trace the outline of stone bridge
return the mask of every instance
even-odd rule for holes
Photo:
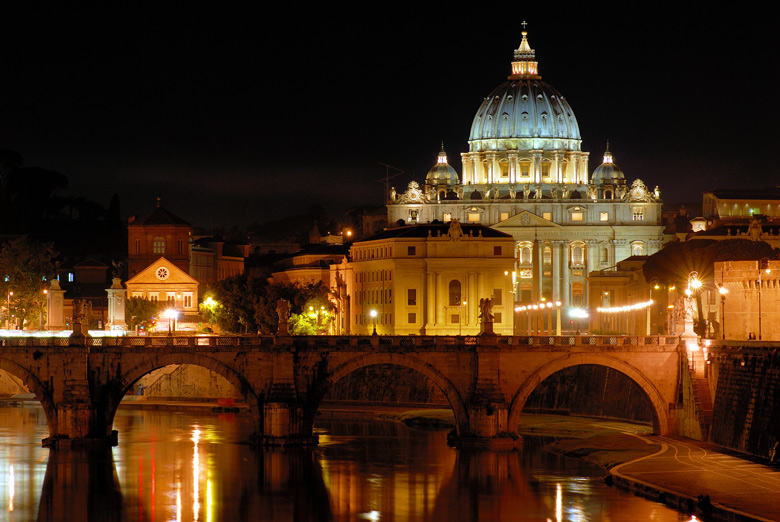
[[[378,364],[398,365],[417,371],[440,388],[452,407],[456,423],[451,443],[462,447],[475,446],[499,448],[516,446],[521,440],[516,431],[524,404],[536,386],[553,373],[568,367],[585,364],[606,366],[625,374],[641,388],[652,410],[654,432],[665,435],[679,433],[678,405],[685,355],[677,337],[655,336],[545,336],[523,337],[497,336],[460,337],[328,336],[294,337],[171,336],[167,337],[0,338],[0,369],[20,378],[41,403],[48,419],[50,437],[43,443],[61,446],[84,442],[116,442],[113,420],[121,400],[139,379],[154,370],[172,364],[191,364],[208,368],[231,382],[245,399],[256,422],[256,441],[268,445],[317,444],[312,428],[320,402],[336,381],[363,367]]]

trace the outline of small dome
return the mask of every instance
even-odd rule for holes
[[[608,183],[625,182],[625,177],[621,169],[613,163],[612,154],[609,152],[607,144],[607,149],[604,155],[602,164],[594,170],[592,177],[592,183]]]
[[[438,156],[437,163],[429,171],[426,176],[425,184],[429,186],[450,185],[459,185],[459,177],[455,169],[448,164],[447,160],[447,156],[442,144],[442,149]]]

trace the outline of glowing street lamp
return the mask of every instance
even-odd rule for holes
[[[761,295],[762,279],[762,273],[770,274],[771,270],[769,266],[769,260],[766,256],[758,262],[759,267],[758,276],[758,340],[762,339]]]
[[[728,289],[722,284],[717,288],[720,295],[721,303],[721,325],[722,339],[724,340],[726,339],[725,332],[725,306],[726,294],[728,293]]]
[[[172,334],[175,330],[174,325],[176,320],[178,316],[178,312],[174,309],[168,309],[163,312],[164,317],[168,318],[169,332],[169,336],[172,336]]]
[[[10,329],[11,325],[11,298],[14,294],[13,291],[9,291],[7,298],[7,315],[8,313],[7,322],[7,329]]]
[[[377,316],[378,314],[376,310],[372,309],[369,314],[373,321],[373,330],[372,335],[375,336],[377,335],[376,322],[377,324]]]
[[[589,316],[587,311],[583,309],[579,308],[574,308],[569,311],[570,317],[574,318],[575,322],[575,326],[577,331],[577,335],[581,334],[580,333],[579,323],[579,319],[588,318]]]

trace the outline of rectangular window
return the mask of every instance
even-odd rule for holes
[[[459,324],[460,322],[460,315],[458,314],[451,314],[451,316],[450,320],[451,324]]]
[[[410,324],[415,324],[416,322],[416,313],[412,312],[408,314],[407,322]]]
[[[583,213],[581,212],[572,212],[571,215],[571,220],[574,221],[583,221]]]
[[[609,220],[609,213],[607,212],[601,212],[600,215],[600,221],[605,222]]]
[[[502,290],[500,289],[494,289],[493,294],[493,305],[496,306],[502,306]]]
[[[177,243],[178,250],[178,254],[183,254],[183,242],[182,240],[178,240],[178,245]]]
[[[141,239],[135,239],[135,254],[139,254],[141,253],[140,240]]]
[[[443,222],[446,223],[451,221],[452,219],[452,214],[450,213],[444,213],[443,216]]]
[[[467,218],[468,222],[475,223],[479,223],[480,221],[480,213],[476,213],[472,212],[473,213],[468,213]]]
[[[158,236],[153,238],[153,254],[166,254],[166,248],[165,239],[162,237]]]
[[[502,247],[500,246],[494,246],[493,249],[493,254],[498,256],[502,255]]]
[[[407,304],[410,306],[416,306],[416,289],[412,288],[411,288],[407,290]]]
[[[496,312],[492,315],[494,315],[494,323],[501,323],[502,321],[502,316],[501,312]]]
[[[414,246],[409,246],[407,249],[407,255],[412,256],[416,255],[416,247]]]
[[[552,221],[552,216],[551,212],[543,212],[542,215],[543,219],[550,221]]]
[[[509,213],[507,212],[502,212],[501,211],[499,220],[502,221],[509,219]]]
[[[632,220],[635,221],[643,221],[643,211],[644,209],[640,207],[637,207],[632,209]]]

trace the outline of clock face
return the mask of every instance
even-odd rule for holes
[[[159,267],[156,271],[156,277],[160,280],[164,280],[168,278],[169,276],[169,272],[167,268],[165,267]]]

